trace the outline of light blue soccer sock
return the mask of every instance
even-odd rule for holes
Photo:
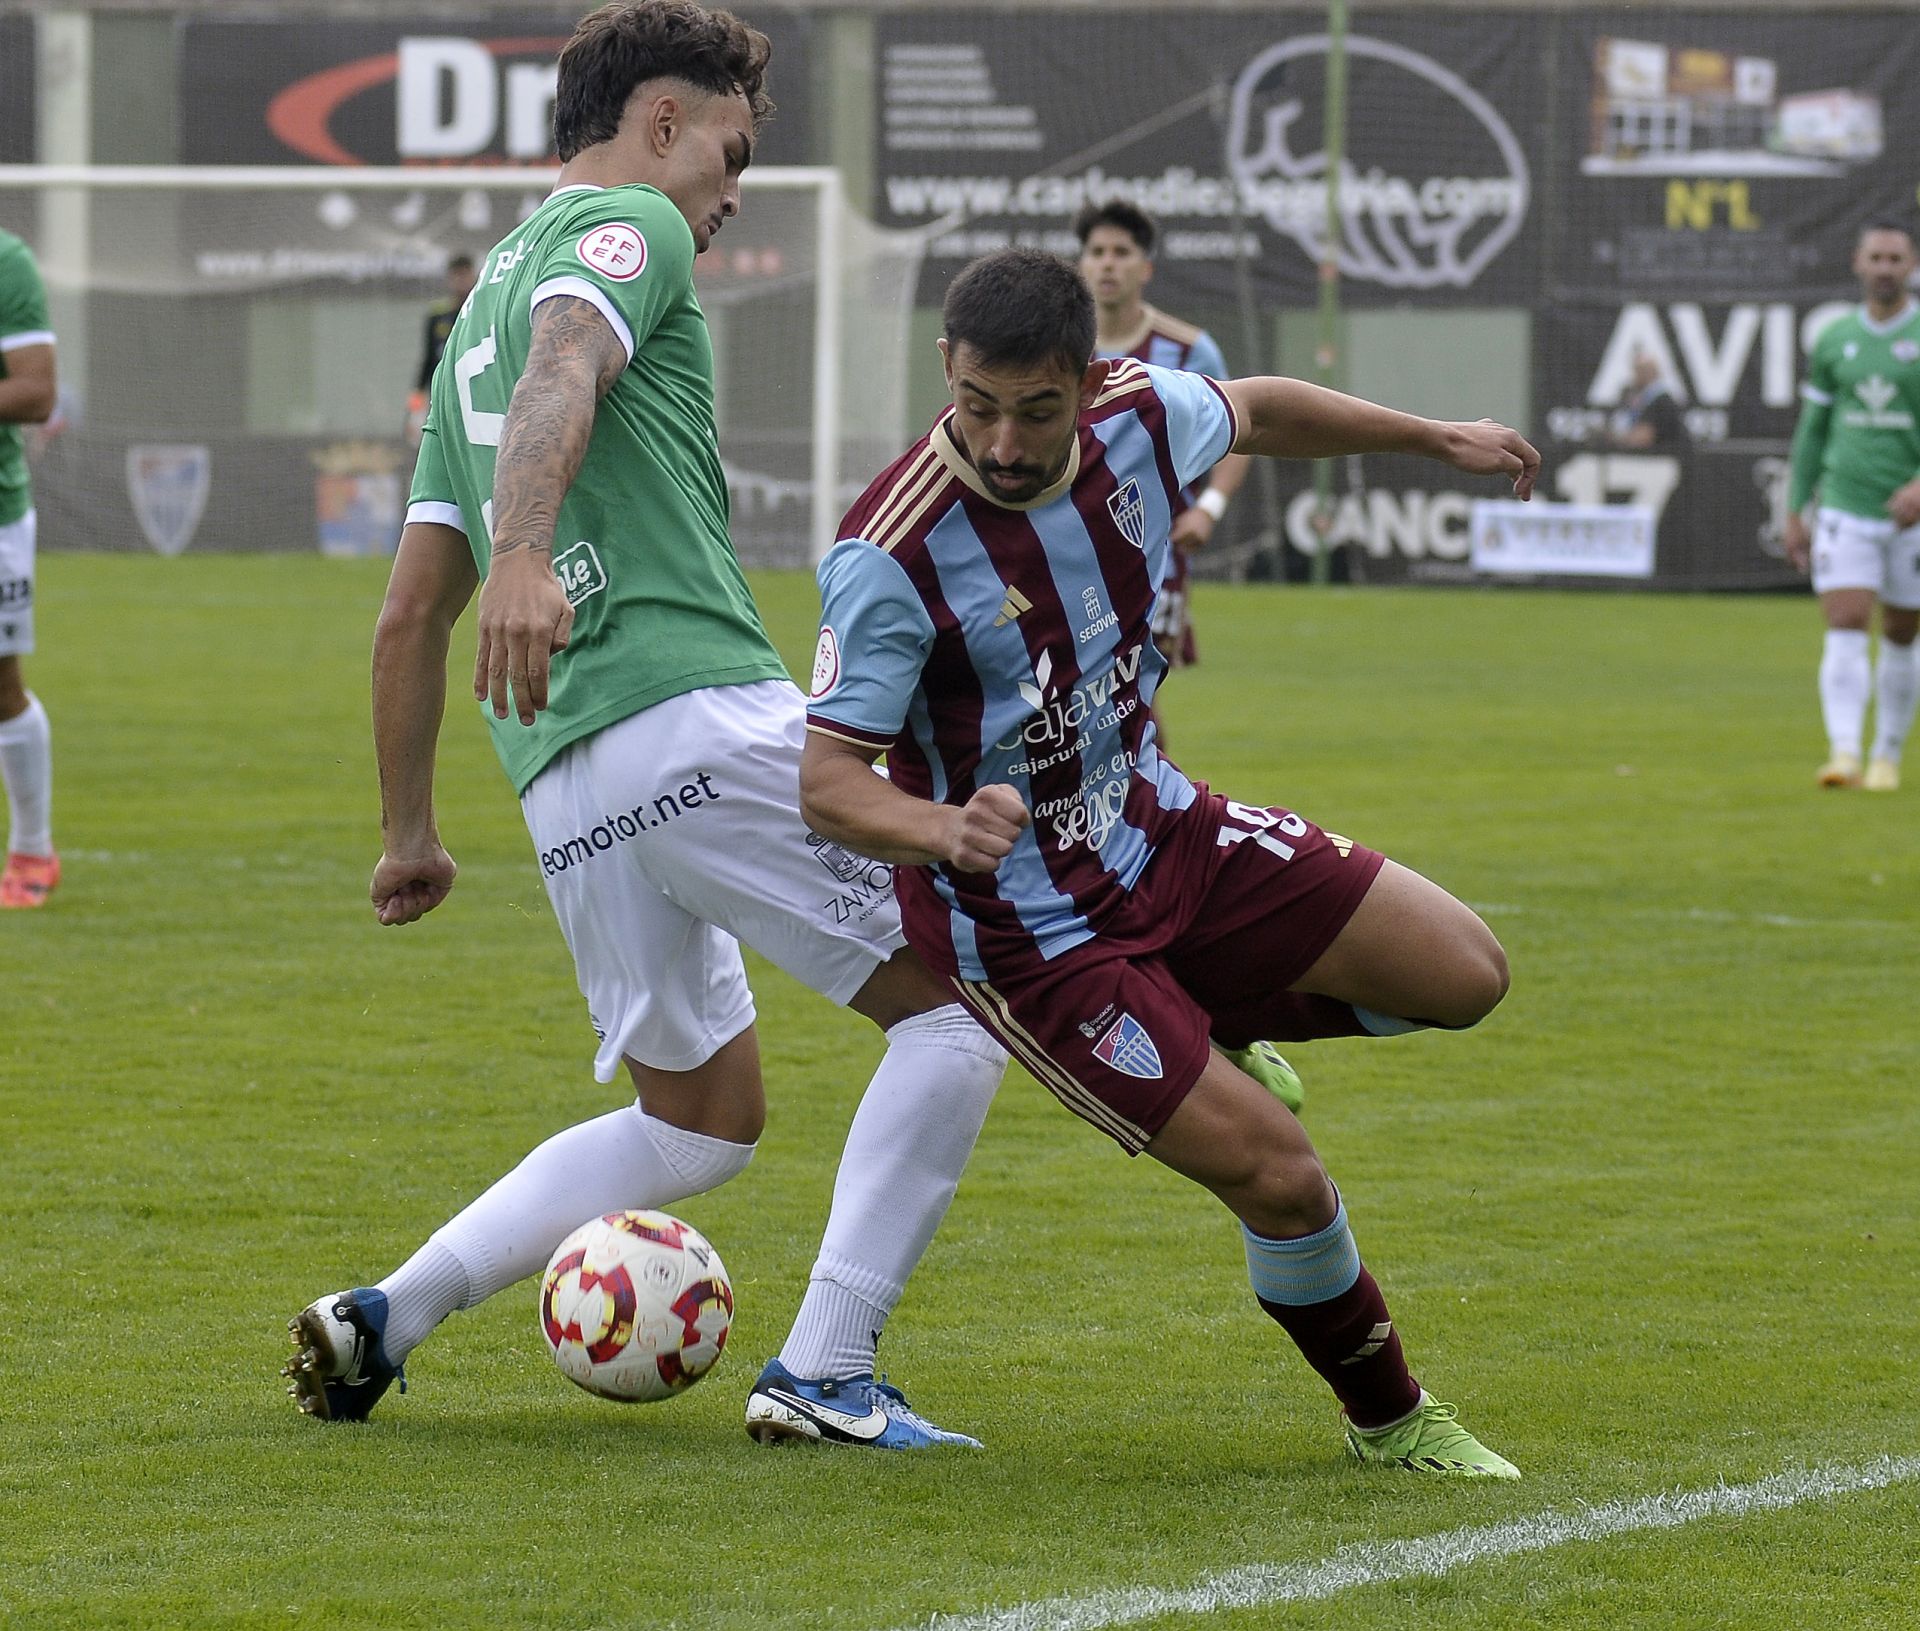
[[[1369,1035],[1377,1037],[1388,1037],[1409,1034],[1434,1027],[1432,1022],[1400,1018],[1356,1006],[1353,1010],[1356,1019]]]
[[[1315,1234],[1293,1239],[1269,1239],[1242,1225],[1249,1275],[1255,1294],[1263,1304],[1297,1307],[1326,1302],[1351,1289],[1360,1276],[1361,1262],[1349,1225],[1345,1208],[1336,1191],[1336,1214],[1331,1222]]]

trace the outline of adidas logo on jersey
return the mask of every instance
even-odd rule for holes
[[[999,613],[994,620],[994,628],[1002,627],[1016,620],[1032,609],[1032,603],[1016,588],[1009,588],[1001,606]]]

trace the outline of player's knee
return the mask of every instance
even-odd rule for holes
[[[1476,917],[1472,919],[1472,930],[1464,936],[1452,960],[1445,999],[1437,1005],[1438,1011],[1424,1017],[1450,1029],[1466,1029],[1486,1018],[1503,1000],[1510,986],[1510,971],[1504,950],[1489,929]]]
[[[758,1133],[742,1139],[716,1137],[665,1123],[636,1106],[633,1113],[638,1115],[660,1160],[671,1170],[685,1195],[699,1195],[724,1185],[747,1167],[756,1151]]]
[[[1504,950],[1489,930],[1475,960],[1475,970],[1470,984],[1473,1014],[1467,1024],[1473,1024],[1488,1016],[1505,997],[1511,985],[1510,969]]]
[[[1316,1231],[1328,1222],[1334,1206],[1330,1181],[1322,1163],[1311,1148],[1287,1147],[1249,1149],[1247,1175],[1232,1203],[1235,1213],[1256,1233],[1271,1239],[1296,1238]]]

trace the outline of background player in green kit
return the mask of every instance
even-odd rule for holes
[[[889,874],[810,835],[797,810],[804,703],[766,637],[732,549],[715,426],[712,345],[691,282],[693,260],[734,212],[765,99],[766,40],[727,14],[667,0],[604,6],[582,22],[561,58],[554,119],[561,185],[484,263],[437,370],[407,521],[374,645],[373,704],[385,847],[370,890],[381,923],[411,923],[446,899],[457,869],[438,838],[431,787],[451,627],[481,581],[475,689],[522,807],[598,1038],[597,1078],[630,1072],[638,1103],[559,1133],[467,1207],[381,1284],[321,1298],[294,1319],[293,1394],[307,1412],[362,1420],[437,1322],[542,1269],[557,1243],[583,1219],[621,1207],[659,1207],[722,1184],[748,1164],[766,1114],[752,1007],[738,941],[886,1028],[889,1046],[854,1119],[820,1256],[793,1334],[756,1386],[779,1404],[748,1421],[756,1437],[824,1438],[894,1449],[975,1441],[931,1427],[872,1374],[877,1336],[953,1193],[1007,1059],[905,947]],[[838,912],[848,866],[864,880],[860,907]]]
[[[19,238],[0,230],[0,780],[4,780],[9,807],[9,840],[4,872],[0,872],[0,909],[42,906],[59,879],[59,861],[52,845],[50,728],[44,707],[24,685],[20,657],[33,649],[33,600],[36,524],[20,426],[49,419],[57,399],[54,342],[41,278],[31,253]]]
[[[1904,225],[1875,222],[1860,233],[1852,265],[1863,291],[1863,306],[1825,328],[1814,345],[1794,445],[1785,549],[1796,568],[1810,570],[1827,626],[1818,686],[1831,751],[1817,778],[1822,786],[1897,790],[1902,749],[1920,691],[1914,636],[1920,628],[1920,309],[1908,287],[1916,267],[1915,240]],[[1876,698],[1876,725],[1871,757],[1862,777],[1861,747],[1870,689]],[[1870,674],[1868,632],[1876,599],[1882,608],[1877,673]],[[1819,507],[1812,530],[1802,513],[1817,494]]]

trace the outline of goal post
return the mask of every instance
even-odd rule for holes
[[[40,260],[60,347],[64,411],[54,433],[37,436],[42,536],[49,548],[375,551],[390,547],[411,466],[406,403],[421,361],[426,322],[454,255],[486,256],[550,191],[556,171],[512,168],[395,168],[0,166],[0,224],[26,238]],[[806,566],[827,550],[844,507],[907,440],[907,348],[923,235],[880,230],[851,209],[834,168],[750,169],[743,181],[743,208],[696,263],[696,287],[714,339],[718,419],[739,554],[751,566]]]

